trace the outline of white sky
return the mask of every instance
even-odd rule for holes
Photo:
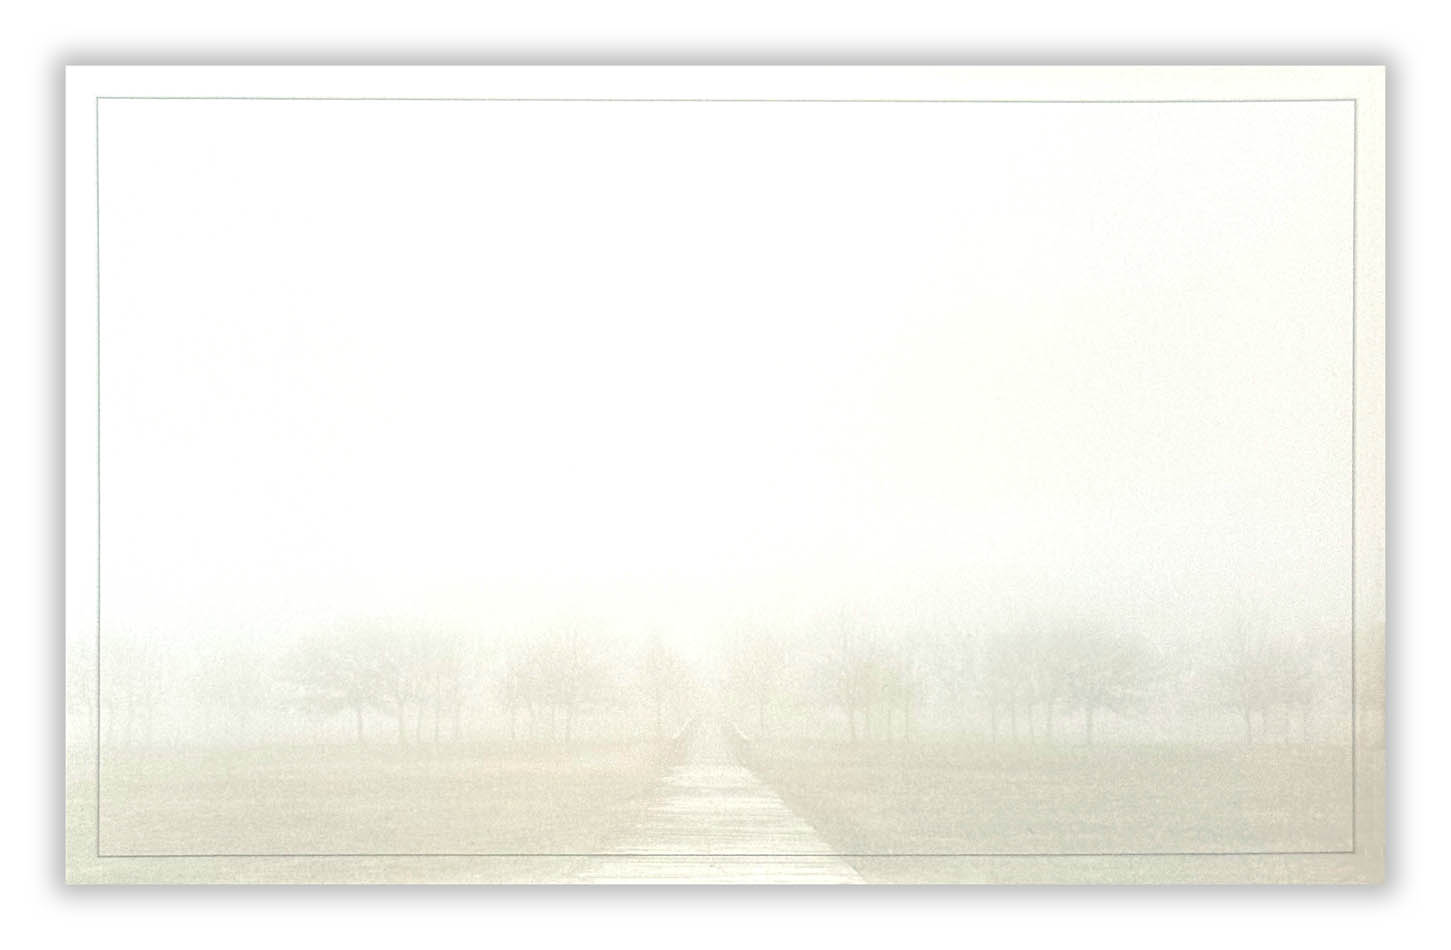
[[[1351,104],[1099,105],[105,101],[101,110],[102,585],[105,624],[166,638],[296,634],[330,616],[384,613],[505,633],[573,620],[624,633],[648,626],[699,650],[742,621],[795,624],[846,601],[880,613],[1093,605],[1169,632],[1222,628],[1227,591],[1248,590],[1268,622],[1312,622],[1349,636]]]

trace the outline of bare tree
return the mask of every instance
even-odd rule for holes
[[[1310,710],[1316,699],[1325,671],[1327,657],[1323,642],[1302,633],[1297,633],[1283,641],[1278,665],[1281,673],[1276,685],[1276,692],[1286,711],[1285,739],[1289,741],[1291,731],[1289,721],[1291,710],[1299,710],[1301,723],[1301,741],[1310,741]]]
[[[776,701],[781,688],[787,652],[780,640],[760,631],[751,631],[735,643],[728,660],[727,683],[732,692],[750,705],[755,715],[758,736],[765,736],[768,730],[768,712]]]
[[[163,652],[159,646],[143,638],[114,632],[103,639],[101,650],[101,708],[107,742],[128,745],[144,744],[149,746],[154,740],[155,716],[166,670]]]
[[[291,705],[307,713],[325,718],[351,711],[358,745],[365,745],[365,716],[368,711],[385,709],[384,669],[380,657],[377,638],[356,630],[341,630],[309,638],[298,644],[284,659],[278,671],[278,678],[288,691]]]
[[[984,645],[982,657],[981,699],[988,711],[992,741],[997,742],[1000,735],[1002,719],[1006,713],[1008,734],[1015,741],[1018,736],[1019,712],[1029,691],[1029,666],[1031,655],[1020,638],[1009,632],[1002,631],[989,638]]]
[[[206,658],[197,674],[195,682],[196,697],[211,719],[212,713],[218,713],[227,721],[233,742],[242,743],[249,740],[249,726],[254,715],[268,704],[272,687],[265,660],[259,651],[239,646],[220,655]]]
[[[887,713],[887,739],[894,738],[893,722],[895,712],[900,715],[902,741],[911,741],[913,714],[923,690],[926,675],[925,648],[923,639],[916,635],[907,635],[881,650],[878,675],[880,680],[879,687]]]
[[[1247,621],[1241,620],[1237,625],[1228,660],[1220,670],[1218,680],[1224,701],[1242,716],[1244,744],[1252,744],[1255,739],[1254,720],[1259,716],[1261,737],[1267,737],[1271,712],[1278,709],[1283,715],[1282,737],[1288,741],[1291,730],[1289,723],[1293,709],[1300,712],[1302,739],[1309,740],[1309,714],[1324,667],[1324,651],[1317,641],[1307,636],[1294,634],[1271,636],[1261,630],[1252,630]]]
[[[557,717],[563,717],[563,742],[567,744],[571,741],[577,720],[584,711],[603,704],[608,698],[610,680],[608,666],[595,644],[572,625],[534,647],[529,664],[535,668],[526,682],[532,691],[531,702],[548,710],[550,719],[550,733],[552,738],[557,736]]]
[[[1158,656],[1143,637],[1098,626],[1061,629],[1053,642],[1053,657],[1063,685],[1063,697],[1083,712],[1085,745],[1094,743],[1096,713],[1106,711],[1124,715],[1141,707],[1158,681],[1162,667]]]
[[[441,740],[441,721],[450,722],[450,739],[455,742],[460,740],[462,732],[463,709],[478,680],[478,658],[462,637],[455,635],[437,635],[430,641],[424,672],[427,691],[432,701],[433,742],[436,746]]]
[[[531,738],[534,734],[539,701],[542,696],[540,658],[537,651],[516,649],[509,652],[504,661],[498,684],[499,696],[509,721],[509,732],[511,740],[518,739],[518,720],[521,712],[528,712]]]
[[[686,682],[687,670],[679,655],[665,645],[656,634],[649,639],[641,659],[640,688],[653,714],[655,734],[657,740],[664,737],[664,710],[679,694]]]
[[[963,626],[951,626],[928,639],[926,647],[929,659],[925,666],[932,672],[931,685],[934,692],[949,709],[959,732],[964,734],[969,717],[969,712],[983,694],[981,675],[980,646],[978,640]]]
[[[829,702],[840,708],[847,718],[849,739],[853,743],[858,742],[857,716],[862,714],[864,731],[870,736],[870,706],[877,693],[877,664],[872,646],[860,628],[847,611],[841,610],[830,627],[830,642],[823,660],[823,687]]]

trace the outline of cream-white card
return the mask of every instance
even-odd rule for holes
[[[435,67],[83,68],[67,73],[67,869],[71,882],[95,882],[1138,882],[1376,882],[1382,877],[1384,812],[1384,92],[1380,68]]]

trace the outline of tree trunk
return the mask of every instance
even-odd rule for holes
[[[407,747],[407,732],[406,711],[403,703],[401,700],[396,703],[395,711],[398,734],[398,741],[400,748]]]

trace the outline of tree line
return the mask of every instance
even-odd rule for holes
[[[843,609],[804,631],[749,626],[724,639],[720,664],[703,670],[688,662],[659,635],[609,641],[576,624],[503,642],[381,622],[355,623],[317,632],[270,656],[243,644],[200,656],[192,663],[139,637],[112,636],[103,650],[101,703],[84,684],[88,657],[72,655],[68,697],[76,720],[92,733],[101,723],[108,745],[150,745],[167,709],[186,720],[172,731],[242,742],[264,741],[279,718],[348,732],[353,742],[413,748],[469,741],[484,732],[522,742],[573,743],[584,725],[613,717],[637,736],[663,737],[694,709],[718,696],[736,722],[758,736],[835,735],[844,740],[908,742],[929,734],[998,742],[1097,742],[1106,723],[1175,727],[1187,720],[1233,719],[1242,742],[1312,741],[1312,711],[1332,694],[1336,666],[1323,640],[1301,632],[1273,633],[1238,624],[1222,637],[1164,642],[1110,623],[1081,620],[977,626],[923,623],[891,627]]]
[[[726,682],[738,719],[763,736],[789,729],[806,714],[830,711],[848,742],[870,739],[910,742],[916,730],[929,725],[938,733],[974,734],[989,741],[1096,742],[1104,717],[1173,729],[1176,720],[1234,717],[1241,723],[1242,742],[1311,740],[1311,710],[1330,693],[1334,665],[1324,642],[1303,632],[1253,632],[1242,622],[1223,638],[1162,642],[1107,622],[1065,620],[979,629],[961,627],[887,630],[843,611],[821,622],[812,635],[789,637],[754,630],[737,639],[729,655]]]
[[[657,636],[636,643],[599,640],[572,626],[506,643],[379,622],[344,625],[309,635],[278,653],[241,645],[213,651],[168,651],[144,639],[117,634],[104,641],[99,709],[91,676],[93,657],[76,650],[70,658],[68,703],[93,734],[96,722],[104,723],[103,743],[120,746],[146,746],[156,741],[159,722],[168,718],[172,733],[244,743],[274,739],[278,718],[295,723],[287,733],[294,737],[308,725],[346,728],[355,744],[421,748],[478,739],[479,725],[498,715],[505,723],[510,740],[571,743],[583,720],[609,716],[637,719],[659,738],[677,726],[693,675],[684,661]]]

